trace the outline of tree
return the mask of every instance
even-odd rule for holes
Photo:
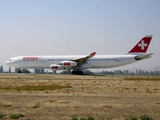
[[[30,73],[30,71],[26,69],[22,69],[21,72],[22,73]],[[15,68],[15,73],[18,73],[19,69],[17,68]]]
[[[37,73],[38,73],[38,69],[34,69],[34,72]]]
[[[18,73],[18,68],[15,68],[15,73]]]
[[[59,73],[61,74],[71,74],[71,71],[69,70],[65,70],[61,72]]]
[[[0,69],[0,73],[3,73],[3,66],[1,65]]]
[[[39,69],[38,68],[33,70],[35,71],[33,72],[38,73],[45,73],[45,70],[43,68]]]
[[[30,73],[30,71],[26,69],[22,69],[22,71],[20,72],[25,73]]]
[[[84,70],[83,73],[86,74],[94,74],[92,71],[88,70]]]
[[[36,73],[40,73],[40,69],[36,68],[38,69],[34,69],[35,74]]]
[[[7,72],[11,73],[11,67],[9,65],[9,71]]]
[[[45,71],[42,67],[40,70],[40,73],[45,73]]]

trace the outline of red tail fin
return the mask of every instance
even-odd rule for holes
[[[144,36],[132,49],[127,53],[130,54],[134,54],[139,53],[137,54],[142,54],[146,53],[147,50],[149,46],[150,42],[152,38],[152,35],[148,35]]]

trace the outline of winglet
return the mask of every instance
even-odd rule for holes
[[[96,52],[92,52],[89,56],[91,57],[95,56]]]
[[[90,55],[83,57],[74,59],[73,61],[79,62],[83,62],[84,63],[85,62],[90,58],[94,56],[95,56],[96,52],[92,52]]]
[[[132,49],[127,53],[130,54],[142,54],[146,53],[146,52],[148,48],[153,35],[148,35],[144,36]]]

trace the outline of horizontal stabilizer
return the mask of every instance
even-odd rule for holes
[[[150,56],[154,54],[155,53],[151,53],[141,56],[136,56],[135,59],[137,60],[146,59],[152,57]]]

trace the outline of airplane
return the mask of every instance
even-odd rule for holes
[[[7,61],[5,62],[8,66],[16,68],[18,68],[18,73],[21,73],[21,70],[22,68],[27,69],[35,69],[39,68],[50,69],[54,71],[57,70],[72,70],[72,74],[83,74],[83,70],[86,69],[105,68],[109,68],[121,66],[129,64],[146,59],[151,57],[154,53],[145,54],[149,46],[150,42],[152,38],[152,35],[147,35],[143,37],[142,38],[130,51],[125,54],[121,55],[96,55],[96,52],[92,52],[92,53],[86,56],[87,55],[71,55],[51,56],[20,56],[11,58]]]

